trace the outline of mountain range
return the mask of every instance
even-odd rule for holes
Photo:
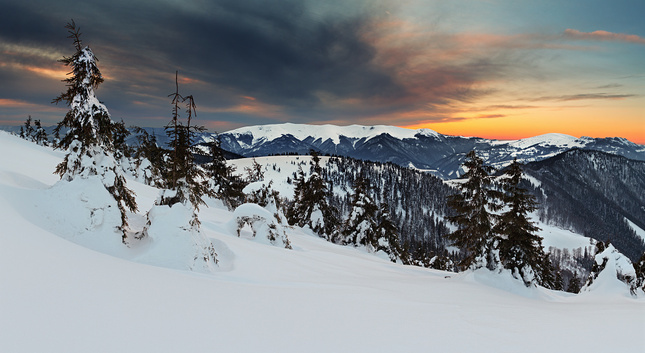
[[[226,158],[245,157],[254,157],[287,154],[307,154],[313,149],[323,154],[350,157],[358,159],[385,163],[390,162],[401,166],[424,170],[444,179],[455,179],[462,173],[460,169],[466,153],[474,149],[489,165],[499,169],[507,165],[515,159],[524,163],[540,161],[574,148],[605,152],[636,160],[645,161],[645,147],[620,137],[604,138],[579,137],[556,133],[546,134],[518,140],[494,140],[482,138],[444,135],[429,129],[421,129],[415,130],[392,126],[380,125],[372,126],[352,125],[348,126],[283,123],[251,126],[241,128],[217,134],[207,132],[201,133],[197,139],[198,143],[208,142],[218,135],[221,140],[221,147],[230,153]],[[149,134],[154,135],[160,145],[167,146],[168,139],[163,128],[144,128]],[[20,126],[0,126],[0,130],[16,133],[20,131]],[[131,135],[127,140],[128,144],[133,145],[137,143],[135,136]],[[54,127],[45,127],[46,131],[50,134]]]
[[[467,152],[474,150],[492,166],[498,168],[508,165],[515,158],[524,163],[543,160],[574,148],[606,152],[626,157],[635,160],[645,160],[645,146],[636,144],[623,138],[598,138],[584,137],[578,138],[568,135],[552,133],[519,140],[494,140],[481,138],[443,135],[428,129],[413,130],[391,126],[359,126],[311,125],[287,123],[245,127],[220,134],[223,149],[245,157],[251,157],[281,154],[306,154],[312,149],[324,154],[344,156],[359,159],[381,162],[389,162],[404,166],[428,171],[435,175],[445,179],[457,178],[460,173],[460,167]]]

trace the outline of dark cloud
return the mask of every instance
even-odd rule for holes
[[[324,92],[342,97],[350,96],[365,99],[382,96],[390,97],[404,94],[404,89],[394,82],[389,74],[371,63],[376,50],[360,38],[360,32],[368,23],[369,19],[360,17],[316,20],[304,19],[305,11],[292,4],[285,5],[293,8],[285,13],[273,5],[270,12],[262,12],[257,8],[243,7],[236,2],[221,16],[215,15],[199,19],[189,16],[177,19],[180,27],[185,29],[182,34],[192,38],[201,37],[198,47],[194,41],[183,41],[177,37],[178,50],[171,53],[173,61],[193,70],[199,70],[200,78],[223,86],[232,87],[269,103],[298,107],[315,105],[321,102],[317,93]]]
[[[406,89],[393,79],[391,73],[373,64],[375,49],[361,38],[361,33],[371,22],[368,11],[345,16],[326,16],[324,12],[310,12],[303,1],[270,1],[164,2],[127,1],[117,2],[82,2],[58,1],[55,8],[46,2],[8,3],[2,16],[2,42],[53,47],[70,56],[72,48],[63,25],[72,17],[83,32],[82,40],[93,48],[106,79],[98,94],[111,110],[127,115],[126,109],[134,113],[144,105],[131,103],[136,100],[152,101],[150,97],[164,97],[173,87],[174,70],[179,70],[181,76],[202,83],[184,85],[202,104],[210,108],[235,106],[240,96],[252,96],[267,104],[283,106],[285,114],[300,115],[317,109],[320,116],[327,108],[321,97],[329,96],[367,100],[396,98],[406,95]],[[32,65],[53,66],[40,58],[27,57],[15,59],[24,65],[37,59]],[[162,113],[163,107],[156,109],[155,116]]]
[[[72,17],[81,29],[83,42],[92,47],[106,80],[96,93],[116,119],[124,119],[128,124],[163,125],[171,113],[167,95],[174,90],[175,71],[179,71],[181,92],[196,97],[199,118],[217,127],[290,121],[309,122],[413,124],[419,121],[458,121],[466,111],[475,111],[477,103],[499,92],[492,83],[542,73],[534,55],[524,55],[530,50],[555,49],[544,36],[467,33],[459,34],[435,31],[389,15],[381,1],[245,0],[191,1],[174,0],[52,1],[42,0],[22,1],[8,0],[3,4],[0,22],[0,98],[29,101],[39,107],[47,104],[63,90],[64,68],[55,59],[72,54],[73,48],[64,26]],[[628,98],[634,95],[600,94],[545,96],[524,101]],[[492,117],[483,112],[499,109],[529,109],[531,105],[493,105],[480,110],[481,118]],[[43,117],[53,123],[61,119],[48,111]],[[607,84],[602,89],[615,88]]]

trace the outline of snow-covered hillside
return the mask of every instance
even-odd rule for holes
[[[155,247],[154,241],[128,249],[120,244],[120,234],[109,227],[109,214],[87,217],[88,205],[102,199],[101,192],[81,181],[74,189],[51,173],[63,154],[0,132],[0,327],[0,352],[183,352],[204,351],[241,352],[380,352],[384,351],[497,352],[536,352],[555,351],[578,352],[634,352],[642,349],[645,326],[645,299],[631,297],[627,291],[591,291],[575,295],[528,287],[506,275],[492,275],[487,271],[457,274],[395,264],[356,248],[336,246],[299,228],[287,229],[293,250],[256,241],[246,229],[239,238],[227,225],[233,216],[218,200],[208,200],[210,207],[201,209],[202,230],[216,248],[220,266],[211,274],[188,271],[172,261],[172,249]],[[139,212],[130,216],[133,228],[142,227],[145,213],[153,204],[157,190],[128,179],[128,184],[137,194]],[[248,160],[241,160],[237,169],[241,171]]]

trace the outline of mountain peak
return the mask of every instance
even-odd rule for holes
[[[561,148],[571,148],[582,147],[585,145],[579,139],[573,136],[565,134],[557,133],[549,133],[545,134],[509,142],[513,147],[522,148],[528,148],[536,145],[560,147]]]
[[[271,141],[286,135],[290,135],[300,140],[311,137],[315,140],[321,139],[322,141],[331,140],[336,144],[340,143],[340,136],[355,139],[368,139],[384,134],[388,134],[398,139],[404,139],[415,138],[416,135],[429,136],[439,136],[438,132],[428,129],[423,129],[415,130],[393,126],[383,125],[366,126],[362,125],[351,125],[343,126],[328,124],[318,125],[288,123],[272,124],[252,126],[240,128],[226,132],[226,134],[237,135],[252,134],[254,143],[262,140],[267,141]]]

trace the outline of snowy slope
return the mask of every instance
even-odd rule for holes
[[[552,146],[558,147],[569,148],[584,147],[584,144],[578,139],[576,137],[564,134],[554,133],[548,133],[550,134],[545,134],[509,142],[509,146],[510,146],[522,149],[537,145]]]
[[[637,351],[643,348],[642,334],[645,327],[645,300],[620,293],[590,292],[577,296],[537,288],[529,289],[507,276],[493,276],[487,272],[456,274],[394,264],[356,249],[334,245],[296,228],[289,231],[293,251],[252,241],[247,233],[238,238],[225,229],[232,215],[214,200],[200,213],[204,231],[216,247],[220,261],[219,271],[210,275],[138,263],[136,254],[103,246],[110,241],[97,239],[93,249],[77,244],[64,223],[75,224],[74,198],[59,197],[60,219],[41,219],[31,211],[53,206],[42,199],[58,179],[50,173],[62,155],[0,132],[0,333],[0,352],[192,352],[196,351],[247,352],[334,352],[429,351],[456,352]],[[130,180],[128,185],[136,191],[142,214],[151,206],[155,191]],[[133,215],[133,226],[139,226],[140,215]],[[597,339],[599,324],[606,339]],[[60,228],[43,227],[56,221]],[[98,236],[111,236],[105,231]]]
[[[636,234],[638,236],[644,240],[645,242],[645,230],[639,227],[631,221],[629,219],[625,219],[626,221]]]

